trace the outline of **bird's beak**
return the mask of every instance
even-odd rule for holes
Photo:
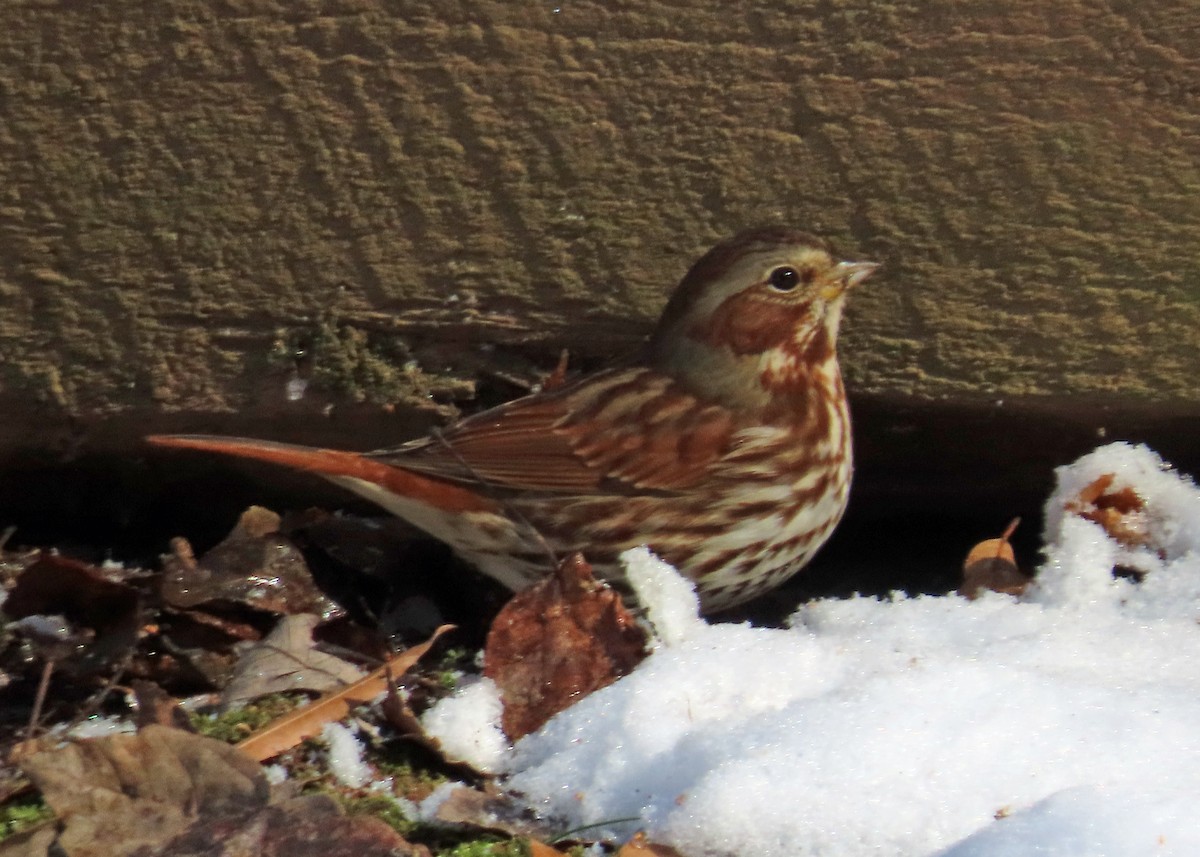
[[[868,277],[879,267],[879,263],[869,262],[852,262],[844,261],[837,264],[834,268],[834,273],[837,278],[845,282],[847,288],[852,288]]]
[[[829,281],[825,295],[826,299],[834,299],[843,292],[855,286],[860,282],[868,277],[879,267],[878,263],[862,261],[858,262],[842,261],[835,265],[830,272]]]

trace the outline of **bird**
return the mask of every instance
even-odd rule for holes
[[[465,418],[434,434],[392,448],[362,453],[243,438],[206,435],[153,435],[146,439],[157,446],[199,450],[270,462],[321,475],[444,542],[470,564],[516,592],[550,575],[553,558],[582,552],[599,576],[622,585],[621,552],[644,545],[693,582],[705,614],[733,607],[777,587],[804,567],[829,537],[846,510],[853,468],[850,414],[835,347],[847,293],[879,267],[873,262],[839,260],[826,239],[781,225],[742,231],[712,247],[692,265],[670,296],[644,348],[633,360],[543,389]]]

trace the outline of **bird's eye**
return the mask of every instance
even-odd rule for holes
[[[798,285],[799,281],[799,275],[795,269],[790,267],[780,267],[773,270],[770,274],[768,280],[770,287],[778,291],[785,292],[790,291]]]
[[[813,276],[813,272],[806,268],[802,273],[789,266],[782,266],[773,270],[768,277],[768,285],[773,289],[780,292],[788,292],[795,289],[798,285],[811,283]]]

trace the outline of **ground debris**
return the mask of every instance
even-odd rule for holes
[[[61,829],[54,838],[42,834],[38,841],[45,851],[30,850],[29,840],[0,847],[0,857],[60,853],[75,857],[231,857],[249,853],[266,857],[365,857],[426,854],[423,848],[411,845],[383,822],[370,818],[345,816],[331,798],[317,795],[273,800],[270,786],[257,764],[223,742],[154,724],[137,733],[75,742],[29,756],[20,763],[56,814]]]
[[[178,538],[172,541],[172,554],[163,560],[162,599],[171,606],[186,609],[211,603],[239,605],[246,608],[280,614],[313,613],[327,619],[339,614],[341,609],[317,588],[301,552],[279,532],[279,516],[261,507],[250,507],[225,539],[197,560],[186,539]]]
[[[1116,474],[1108,473],[1098,477],[1078,492],[1077,496],[1068,501],[1065,507],[1068,512],[1095,523],[1102,527],[1109,536],[1125,547],[1134,548],[1148,544],[1150,537],[1145,510],[1145,502],[1133,488],[1128,485],[1115,489]]]
[[[1000,537],[981,541],[970,550],[963,564],[963,579],[957,593],[969,599],[976,599],[985,589],[1013,595],[1023,595],[1033,578],[1018,567],[1010,539],[1021,520],[1016,517],[1006,528]]]
[[[320,621],[319,617],[308,613],[282,617],[269,635],[261,642],[243,653],[228,683],[222,692],[222,704],[227,707],[271,693],[299,690],[321,692],[358,681],[364,673],[346,661],[315,648],[312,633]]]
[[[555,714],[627,673],[646,656],[647,637],[612,588],[594,579],[590,565],[578,554],[561,561],[555,574],[515,595],[494,619],[485,649],[484,674],[498,684],[504,706],[502,729],[513,741],[539,728]]]

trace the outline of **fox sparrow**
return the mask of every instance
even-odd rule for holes
[[[705,610],[727,608],[777,586],[804,566],[829,536],[846,508],[852,465],[849,413],[834,346],[847,290],[875,270],[874,263],[837,261],[826,242],[803,232],[771,227],[746,231],[713,247],[691,268],[672,295],[640,361],[632,366],[601,371],[464,419],[438,435],[372,453],[354,453],[246,439],[192,435],[152,436],[149,442],[265,460],[320,474],[435,535],[480,570],[516,590],[548,574],[551,555],[582,551],[602,577],[619,578],[619,552],[643,543],[695,582]]]

